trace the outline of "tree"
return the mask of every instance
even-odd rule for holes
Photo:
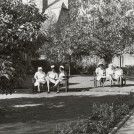
[[[124,52],[125,48],[132,46],[133,42],[133,8],[134,4],[133,1],[117,0],[87,0],[83,1],[77,0],[74,1],[72,0],[69,5],[69,19],[68,24],[67,24],[62,27],[55,28],[53,32],[53,45],[51,45],[50,49],[53,50],[52,53],[57,54],[57,57],[62,57],[60,60],[64,60],[63,55],[66,56],[67,54],[67,50],[70,48],[74,49],[73,50],[73,55],[75,58],[78,57],[85,55],[96,55],[100,57],[105,59],[107,63],[111,62],[112,58],[116,55],[120,55]],[[52,49],[55,48],[54,50]]]
[[[45,41],[48,40],[46,33],[40,30],[42,23],[47,19],[46,15],[43,14],[39,12],[39,10],[34,3],[22,4],[24,3],[20,0],[5,0],[1,2],[0,7],[0,58],[3,59],[3,57],[4,57],[8,56],[9,58],[5,60],[7,60],[10,59],[10,60],[12,63],[15,70],[16,71],[20,71],[20,70],[24,71],[24,68],[22,67],[24,64],[24,60],[22,56],[23,53],[27,54],[32,55],[34,56],[36,51],[38,48],[39,47],[44,44]],[[21,73],[17,72],[16,73],[16,77],[20,77],[19,74]],[[1,64],[4,61],[4,60],[1,60]]]

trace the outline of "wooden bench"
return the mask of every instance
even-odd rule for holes
[[[121,77],[120,76],[119,81],[115,80],[107,80],[104,78],[102,78],[99,82],[96,78],[96,73],[94,73],[94,87],[97,87],[97,83],[100,82],[100,85],[101,87],[105,85],[103,84],[107,81],[110,81],[110,86],[112,87],[114,84],[114,82],[118,82],[118,85],[121,87],[126,86],[126,77],[124,73],[123,77]]]
[[[60,82],[59,87],[56,88],[62,89],[60,88],[65,87],[65,92],[68,92],[69,86],[69,80],[68,75],[64,81],[63,79],[62,85]],[[47,91],[47,83],[43,84],[40,84],[40,88],[41,92],[46,91]],[[37,88],[38,90],[37,86],[34,86],[35,80],[36,79],[32,78],[32,88],[33,92],[37,92]],[[50,83],[50,88],[51,90],[54,85],[53,83]]]

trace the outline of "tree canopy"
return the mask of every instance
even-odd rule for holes
[[[134,22],[133,24],[134,18],[134,5],[133,1],[129,0],[130,1],[122,0],[86,0],[82,1],[78,0],[72,0],[69,4],[69,12],[68,10],[69,15],[68,20],[69,18],[68,24],[67,24],[62,27],[54,28],[54,31],[52,32],[53,38],[53,45],[51,45],[50,49],[52,54],[57,54],[57,57],[62,57],[58,60],[63,60],[64,58],[68,53],[69,48],[71,48],[73,52],[73,56],[77,57],[83,55],[96,55],[100,57],[100,58],[104,58],[107,62],[110,62],[113,57],[113,56],[122,54],[123,52],[129,50],[125,48],[132,48],[133,44],[133,38],[134,26],[133,28]],[[132,49],[128,49],[131,50],[132,52]]]
[[[12,62],[13,68],[17,71],[16,74],[16,79],[18,74],[19,75],[21,70],[22,71],[24,75],[24,69],[26,65],[22,56],[23,53],[32,55],[34,56],[37,49],[42,45],[43,45],[46,40],[48,40],[47,36],[45,32],[41,30],[42,23],[47,19],[46,15],[39,12],[39,10],[34,3],[29,3],[25,4],[20,0],[2,0],[0,4],[0,55],[1,61],[0,59],[1,68],[1,75],[3,75],[2,73],[4,73],[2,64],[6,61],[8,61]]]

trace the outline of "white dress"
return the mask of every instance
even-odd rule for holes
[[[55,72],[51,71],[49,72],[48,73],[46,79],[52,83],[56,83],[56,82],[58,79],[58,74]]]
[[[64,80],[66,75],[65,76],[65,72],[60,72],[59,77],[59,81],[62,82]]]
[[[109,79],[112,77],[114,77],[115,71],[114,69],[108,68],[106,70],[106,78]]]
[[[105,70],[100,68],[96,68],[96,72],[95,70],[97,76],[96,80],[97,78],[98,81],[102,79],[100,78],[105,78]]]
[[[122,69],[119,69],[115,70],[115,79],[119,79],[118,78],[123,76],[123,70]]]
[[[46,74],[43,72],[36,72],[34,76],[34,77],[36,80],[37,81],[33,84],[36,86],[40,85],[38,84],[41,83],[45,84],[46,80],[46,78],[45,80]]]

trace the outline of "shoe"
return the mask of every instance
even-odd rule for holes
[[[59,91],[56,92],[59,93]]]
[[[49,94],[50,92],[51,91],[46,92]]]
[[[56,88],[56,87],[55,85],[50,88],[54,89]]]

